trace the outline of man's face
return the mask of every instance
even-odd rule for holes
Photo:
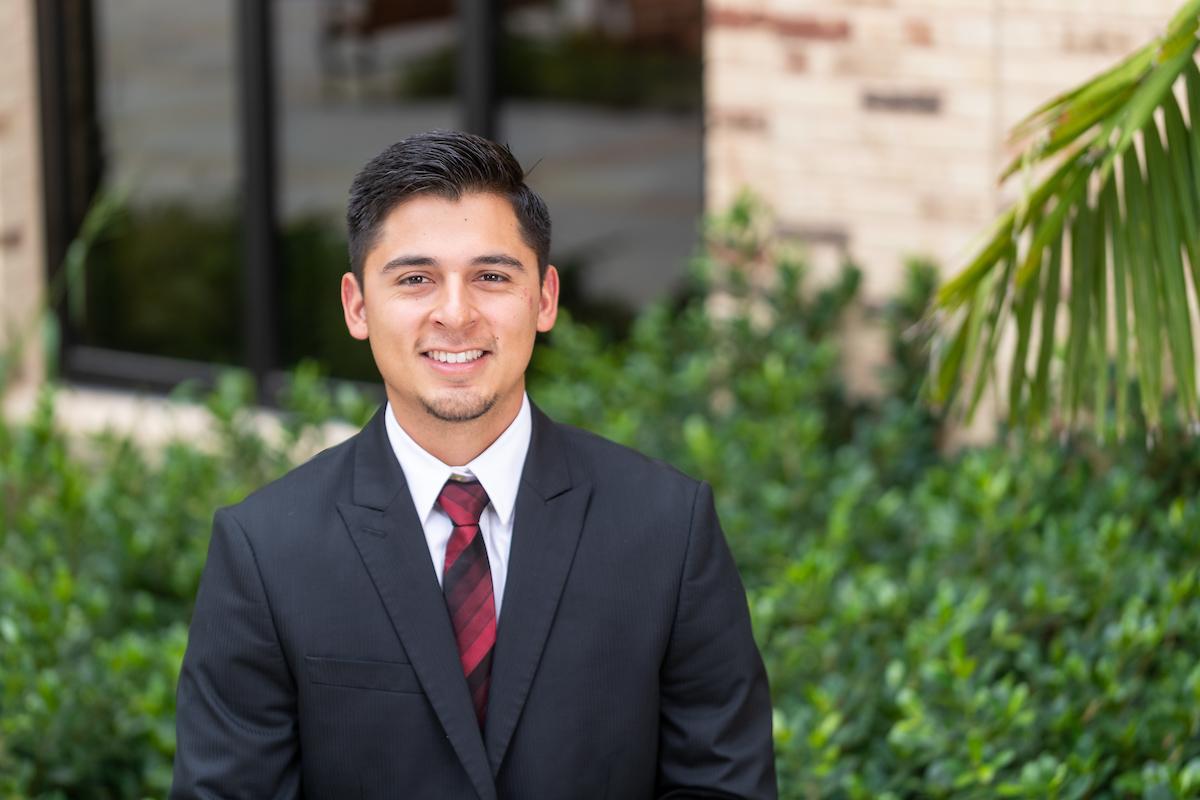
[[[413,426],[480,419],[491,413],[511,419],[519,408],[536,333],[551,330],[557,316],[558,278],[553,266],[539,283],[536,253],[523,241],[511,204],[498,194],[470,193],[453,202],[433,195],[418,195],[401,203],[383,219],[376,242],[364,259],[362,288],[350,273],[342,278],[342,300],[348,329],[353,337],[368,340],[398,420]]]

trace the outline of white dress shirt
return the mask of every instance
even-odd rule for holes
[[[454,525],[448,515],[437,505],[436,500],[447,480],[453,475],[472,477],[480,482],[490,501],[480,519],[480,532],[484,539],[491,572],[496,613],[499,619],[512,538],[515,502],[532,431],[530,404],[526,394],[515,419],[494,443],[463,467],[447,465],[420,447],[397,423],[390,402],[386,409],[385,425],[389,440],[402,469],[418,515],[421,520],[437,579],[442,582],[446,550]]]

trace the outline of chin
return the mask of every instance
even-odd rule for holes
[[[498,395],[485,396],[475,395],[431,398],[422,398],[421,403],[427,413],[440,421],[447,422],[468,422],[482,417],[494,408],[498,400]]]

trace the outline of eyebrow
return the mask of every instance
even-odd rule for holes
[[[433,257],[421,255],[401,255],[390,260],[382,267],[381,272],[385,274],[394,270],[407,267],[438,267],[438,261]],[[471,266],[506,266],[519,271],[525,271],[525,265],[516,257],[502,253],[480,255],[471,260]]]

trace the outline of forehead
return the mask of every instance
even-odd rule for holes
[[[393,207],[381,221],[363,261],[364,273],[380,274],[384,266],[398,259],[422,260],[440,268],[466,266],[486,256],[504,256],[517,260],[533,274],[537,274],[537,255],[525,238],[511,202],[504,196],[492,193],[472,192],[453,199],[434,194],[416,195]]]
[[[475,192],[465,193],[455,200],[432,194],[422,194],[409,198],[390,209],[380,223],[377,242],[402,239],[427,241],[440,239],[452,234],[459,236],[466,235],[481,238],[522,238],[519,222],[508,198],[496,194]]]

